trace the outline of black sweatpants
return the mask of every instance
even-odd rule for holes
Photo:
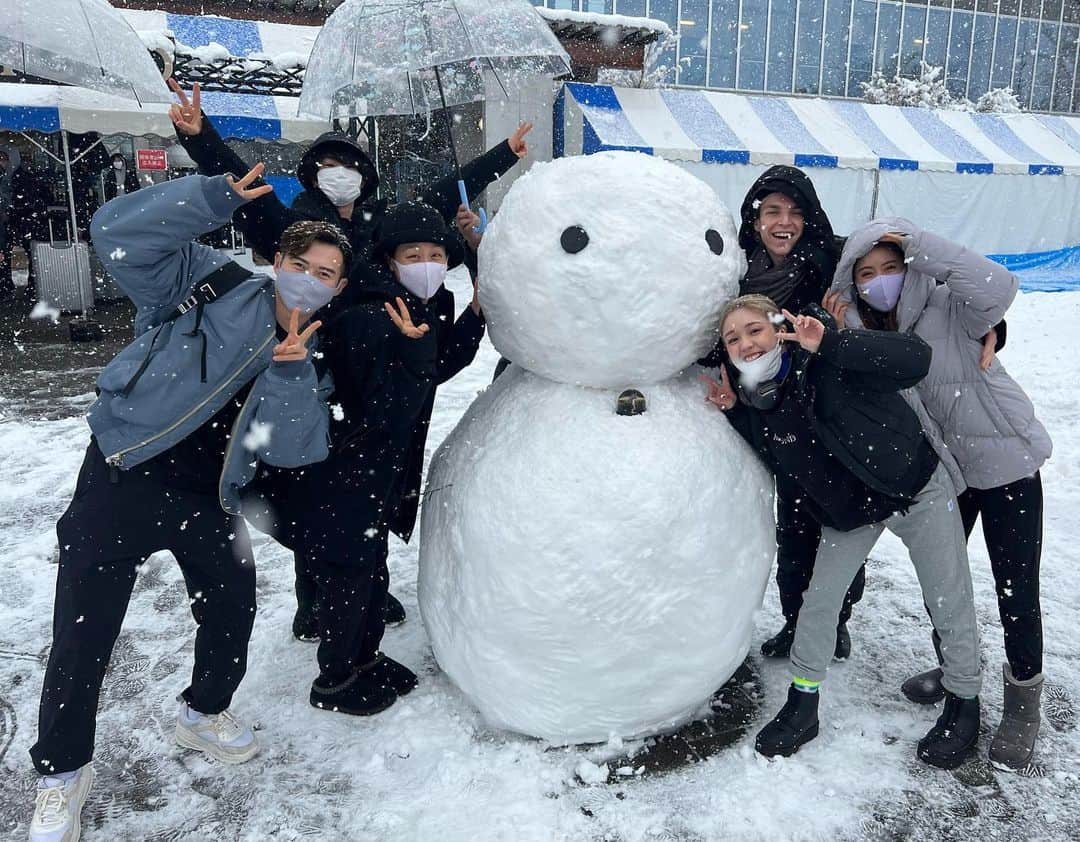
[[[782,610],[786,621],[794,623],[797,619],[803,602],[803,595],[809,586],[812,578],[821,534],[821,525],[793,498],[778,492],[776,537],[777,547],[777,569],[776,578]],[[859,570],[847,591],[837,623],[845,624],[849,621],[853,605],[862,599],[865,587],[865,563]]]
[[[356,669],[375,659],[385,630],[385,613],[388,588],[387,558],[388,550],[388,528],[369,499],[362,494],[334,491],[302,516],[302,528],[296,549],[298,573],[305,572],[310,576],[320,637],[317,657],[320,670],[320,682],[329,685],[345,681]]]
[[[29,753],[41,774],[73,771],[92,760],[100,688],[130,599],[139,566],[155,551],[170,550],[181,567],[197,627],[191,684],[182,694],[193,709],[211,715],[225,710],[246,671],[247,649],[255,614],[255,568],[245,523],[223,512],[216,496],[167,487],[138,467],[125,471],[111,471],[95,441],[90,441],[72,501],[57,525],[60,553],[53,618],[53,639],[41,696],[38,740]]]
[[[967,489],[958,499],[966,536],[970,536],[977,518],[981,516],[983,533],[995,582],[1006,656],[1015,678],[1022,681],[1032,678],[1041,672],[1043,647],[1039,576],[1042,543],[1043,495],[1040,473],[1036,472],[1033,476],[991,489]]]

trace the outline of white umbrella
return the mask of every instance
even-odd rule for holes
[[[3,0],[4,21],[0,31],[0,64],[28,76],[96,90],[141,101],[171,102],[167,87],[147,49],[122,14],[104,0]]]

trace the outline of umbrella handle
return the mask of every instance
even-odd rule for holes
[[[488,222],[488,218],[485,209],[479,207],[478,214],[480,217],[480,224],[472,229],[475,233],[482,234],[486,229]],[[465,208],[471,210],[467,189],[463,180],[457,182],[460,199]]]

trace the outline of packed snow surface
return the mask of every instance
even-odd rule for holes
[[[655,732],[688,719],[735,670],[748,652],[754,612],[760,606],[773,556],[772,481],[753,454],[715,408],[703,401],[701,385],[692,373],[643,389],[649,410],[632,418],[615,414],[618,393],[558,383],[513,366],[476,401],[433,459],[421,533],[419,591],[421,612],[439,665],[493,726],[540,737],[557,744],[594,742]]]

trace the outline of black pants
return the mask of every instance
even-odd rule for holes
[[[1043,644],[1039,576],[1042,540],[1043,494],[1040,475],[1037,471],[1033,476],[991,489],[967,489],[958,499],[965,532],[969,537],[980,514],[983,532],[995,583],[1006,656],[1015,678],[1023,681],[1034,677],[1042,671]]]
[[[358,668],[375,659],[385,630],[385,613],[388,589],[387,557],[388,551],[388,530],[369,500],[362,495],[337,492],[328,495],[310,511],[304,513],[296,554],[298,588],[309,587],[312,591],[320,638],[317,656],[322,684],[336,684],[345,680]]]
[[[279,470],[265,469],[244,502],[245,516],[279,543],[293,551],[298,612],[316,617],[320,640],[317,655],[322,683],[338,684],[375,657],[385,630],[385,612],[388,590],[388,528],[366,480],[371,477],[358,459],[333,457],[290,476]],[[290,508],[286,517],[284,500],[303,500],[303,508]]]
[[[803,594],[810,585],[821,535],[821,525],[792,498],[778,493],[777,498],[777,572],[776,577],[782,610],[786,621],[796,623],[803,601]],[[859,570],[847,591],[837,623],[845,624],[849,621],[853,605],[862,599],[865,587],[865,564]]]
[[[53,620],[53,639],[40,702],[38,740],[29,753],[41,774],[73,771],[92,760],[97,709],[102,682],[127,609],[139,566],[155,551],[171,550],[182,570],[197,627],[191,684],[182,694],[194,710],[213,715],[227,708],[246,670],[247,649],[255,614],[255,567],[245,524],[221,511],[217,496],[172,489],[136,469],[111,472],[95,442],[91,442],[82,465],[73,499],[57,526],[60,552]]]

